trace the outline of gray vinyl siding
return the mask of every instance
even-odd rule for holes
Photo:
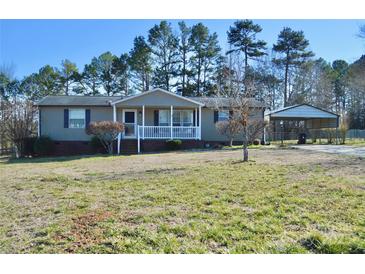
[[[40,107],[42,113],[41,120],[42,136],[50,136],[53,140],[62,141],[85,141],[90,140],[90,136],[85,133],[85,129],[64,128],[64,109],[68,108],[69,109],[75,108],[80,109],[90,109],[90,121],[112,120],[112,107],[92,107],[84,106],[82,107]]]
[[[90,109],[90,121],[114,120],[113,119],[113,111],[111,106],[105,107],[92,107],[88,106],[76,107],[48,107],[42,106],[40,108],[42,112],[41,118],[42,136],[46,135],[57,141],[85,141],[90,140],[90,136],[86,134],[84,129],[64,128],[64,109],[67,108],[71,109],[76,108]],[[227,137],[219,134],[214,123],[214,109],[210,108],[202,108],[202,140],[209,141],[228,141]],[[171,109],[168,107],[149,107],[145,106],[145,126],[154,126],[154,111],[161,109]],[[142,125],[142,116],[140,113],[143,109],[140,107],[126,107],[126,109],[137,109],[137,121],[138,125]],[[117,121],[123,121],[122,117],[123,109],[119,107],[117,109]],[[263,116],[262,111],[258,109],[254,116],[261,118]],[[191,106],[189,107],[174,107],[174,109],[194,109],[196,108]]]
[[[229,141],[227,137],[223,135],[219,134],[219,133],[216,128],[216,124],[214,122],[214,109],[210,108],[203,108],[202,111],[202,140],[209,141]],[[263,119],[263,110],[259,109],[256,109],[258,110],[253,113],[252,113],[251,117],[261,119]],[[234,140],[242,140],[242,137],[238,137]]]

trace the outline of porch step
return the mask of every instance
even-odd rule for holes
[[[137,154],[138,152],[138,147],[137,140],[127,140],[123,139],[125,140],[121,140],[121,145],[120,154],[124,155]]]

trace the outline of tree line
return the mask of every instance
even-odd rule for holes
[[[309,103],[348,116],[351,128],[365,128],[365,55],[359,57],[352,65],[343,60],[336,60],[330,63],[321,58],[316,58],[303,31],[284,27],[280,32],[275,43],[270,45],[259,37],[263,27],[250,20],[237,20],[227,31],[228,51],[224,52],[219,44],[218,35],[202,23],[189,26],[183,21],[178,23],[178,29],[174,30],[170,22],[162,21],[151,28],[146,36],[136,36],[130,51],[117,56],[110,52],[106,52],[94,58],[80,70],[71,60],[63,60],[59,67],[46,66],[20,80],[14,79],[3,69],[0,73],[0,91],[2,100],[9,100],[15,96],[22,96],[32,101],[38,100],[47,95],[116,95],[127,96],[158,87],[187,96],[229,96],[238,92],[265,101],[267,106],[272,109],[299,103]],[[365,27],[360,27],[359,38],[365,38]]]

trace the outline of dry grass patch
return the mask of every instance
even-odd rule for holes
[[[0,251],[6,253],[254,253],[365,253],[365,206],[363,202],[365,197],[364,160],[336,155],[294,150],[270,150],[251,150],[251,162],[240,163],[241,151],[233,150],[167,153],[130,156],[71,158],[26,160],[0,163],[1,180],[0,189]]]

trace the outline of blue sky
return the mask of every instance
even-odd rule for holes
[[[58,67],[62,59],[68,59],[76,63],[80,69],[94,57],[106,51],[119,55],[130,50],[135,36],[140,35],[146,36],[149,29],[155,24],[159,23],[159,20],[0,20],[0,65],[8,65],[13,64],[15,68],[14,72],[16,77],[20,78],[34,72],[44,65],[48,64]],[[254,20],[254,22],[260,24],[263,30],[259,38],[267,41],[270,47],[276,41],[278,33],[285,25],[297,30],[303,30],[310,43],[311,50],[315,52],[316,57],[321,57],[329,61],[341,58],[351,63],[365,53],[365,42],[360,40],[356,35],[360,25],[365,24],[365,20]],[[189,26],[201,21],[212,31],[217,32],[223,49],[227,49],[226,34],[229,27],[235,20],[185,20]],[[177,30],[178,20],[169,20]]]

